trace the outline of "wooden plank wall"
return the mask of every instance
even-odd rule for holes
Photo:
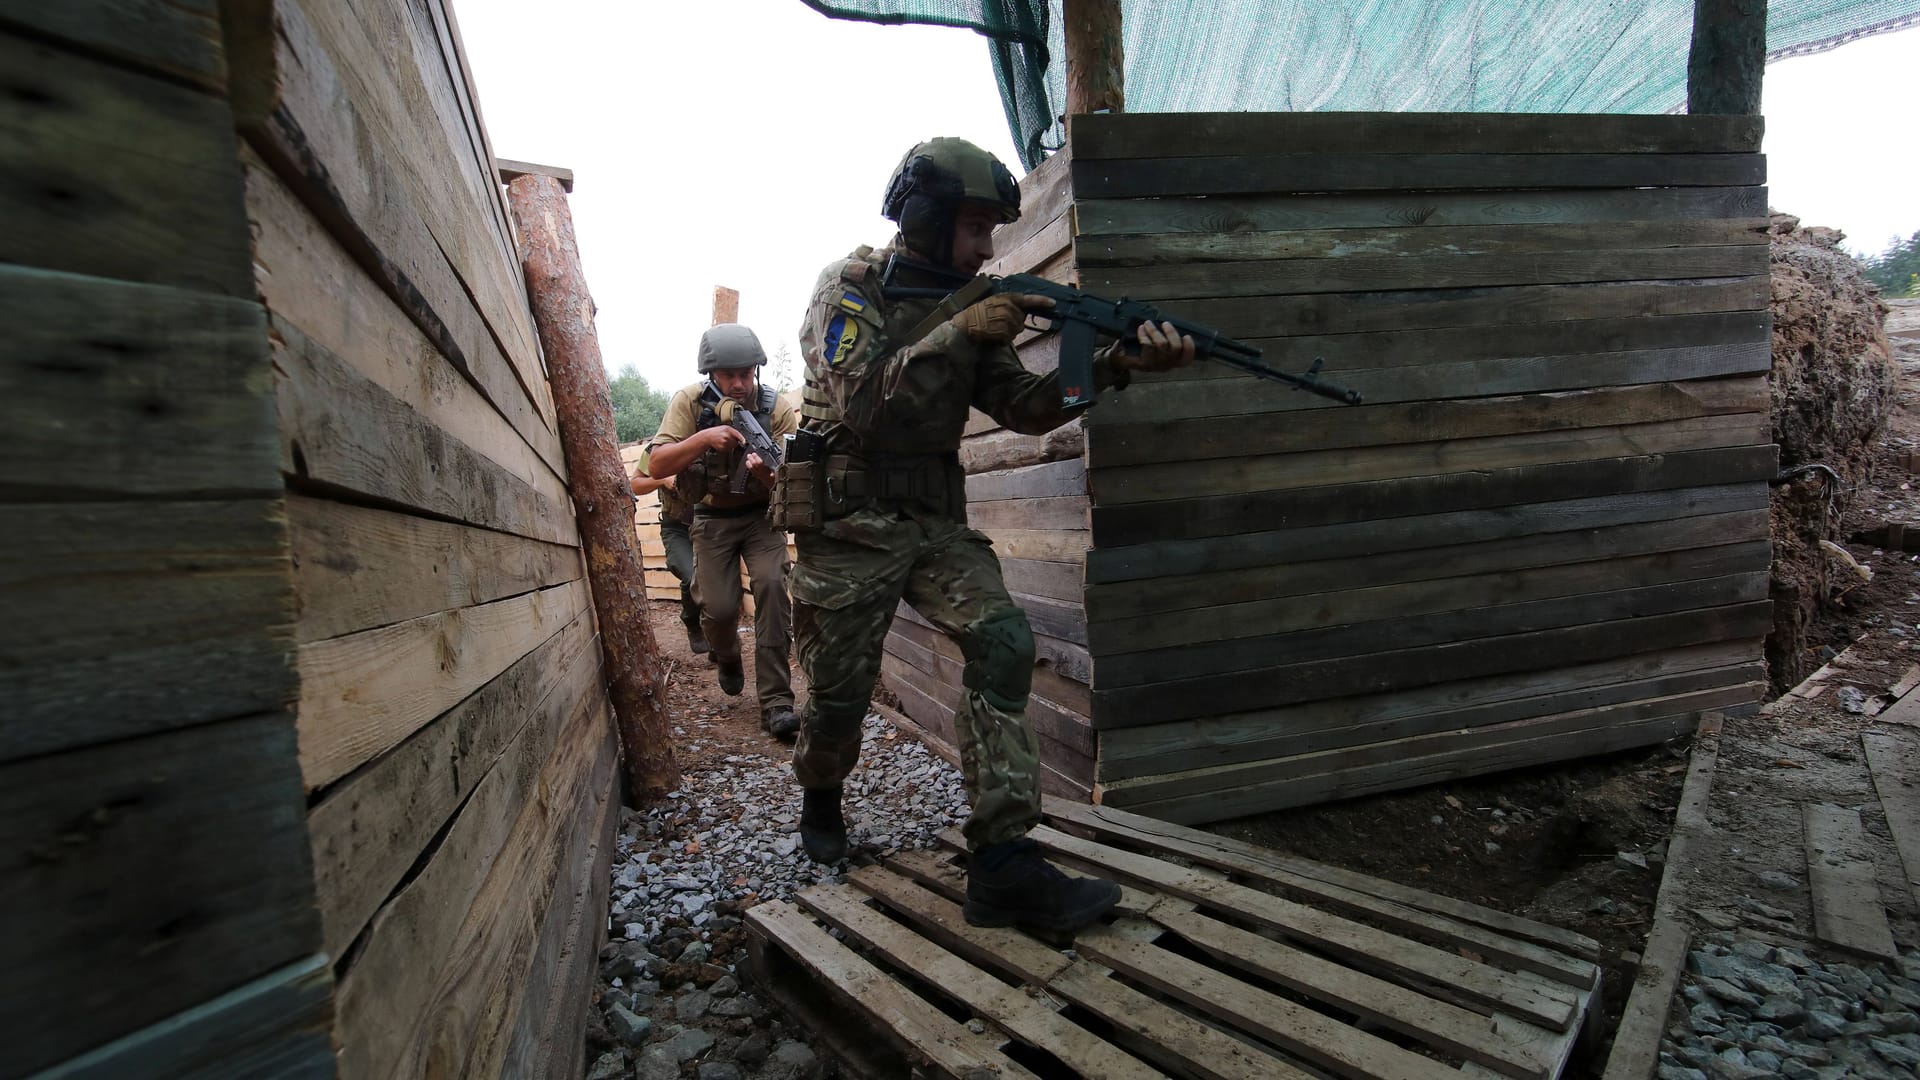
[[[1207,820],[1645,744],[1691,730],[1698,711],[1752,705],[1762,694],[1760,641],[1768,627],[1769,332],[1766,203],[1759,117],[1228,114],[1077,117],[1072,137],[1075,265],[1089,291],[1147,299],[1264,347],[1269,362],[1296,372],[1323,357],[1327,377],[1363,392],[1367,404],[1351,408],[1206,364],[1105,399],[1087,421],[1092,540],[1085,587],[1101,801],[1176,820]]]
[[[0,359],[0,691],[0,970],[0,1078],[57,1069],[65,1076],[329,1076],[329,973],[321,959],[292,710],[296,681],[285,501],[278,473],[267,323],[254,295],[218,14],[210,0],[88,0],[43,4],[0,2],[0,221],[0,316],[9,337]]]
[[[1081,426],[1078,421],[1041,437],[1016,434],[974,411],[959,452],[968,477],[969,523],[992,538],[1011,594],[1030,616],[1039,652],[1030,717],[1041,740],[1046,790],[1085,801],[1093,779],[1093,741],[1087,685],[1092,668],[1081,598],[1084,556],[1091,545]],[[959,648],[903,605],[888,640],[882,675],[908,715],[937,741],[953,746],[952,714],[962,698]],[[1069,155],[1061,152],[1021,181],[1023,216],[995,232],[996,260],[984,269],[990,273],[1034,273],[1063,281],[1071,279]],[[1037,372],[1057,367],[1057,338],[1029,335],[1017,345],[1024,365]]]
[[[280,433],[273,457],[284,482],[295,575],[299,751],[323,944],[337,979],[335,1041],[343,1077],[578,1073],[585,1004],[605,923],[605,877],[617,818],[616,747],[555,417],[493,157],[446,0],[236,0],[227,11],[256,287],[267,309]]]

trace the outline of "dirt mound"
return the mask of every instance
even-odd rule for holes
[[[1782,475],[1793,478],[1774,487],[1771,510],[1774,557],[1771,580],[1774,626],[1765,646],[1769,670],[1776,692],[1792,686],[1818,666],[1819,658],[1808,645],[1809,631],[1823,607],[1860,583],[1854,571],[1820,542],[1840,540],[1842,518],[1852,498],[1869,477],[1874,464],[1873,445],[1892,404],[1896,372],[1883,326],[1888,309],[1856,260],[1839,246],[1843,233],[1823,227],[1801,228],[1798,217],[1775,213],[1771,222],[1772,396],[1773,437],[1779,445]]]

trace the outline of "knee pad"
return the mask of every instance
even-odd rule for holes
[[[1006,608],[991,613],[969,625],[962,643],[967,662],[963,671],[963,685],[983,696],[990,705],[1010,713],[1023,713],[1030,692],[1035,653],[1034,640],[1026,615],[1018,608]]]

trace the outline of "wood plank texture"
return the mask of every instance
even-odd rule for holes
[[[114,1080],[135,1075],[162,1080],[238,1080],[266,1076],[311,1080],[329,1080],[336,1075],[330,1037],[333,978],[325,956],[314,954],[125,1037],[64,1062],[55,1071],[39,1075],[71,1080]]]
[[[589,604],[584,580],[531,593],[303,645],[298,652],[301,698],[299,714],[301,767],[309,791],[324,787],[393,746],[486,683],[575,618]]]
[[[1806,850],[1816,935],[1820,940],[1848,950],[1892,961],[1899,956],[1879,891],[1873,856],[1858,811],[1828,804],[1803,804]]]
[[[601,693],[580,698],[550,748],[505,757],[469,801],[425,868],[377,915],[359,959],[343,974],[337,996],[341,1072],[353,1075],[496,1074],[514,1033],[508,1024],[537,978],[529,969],[538,948],[543,917],[551,904],[572,902],[576,867],[568,854],[596,829],[615,775],[618,750]]]
[[[1920,904],[1920,767],[1913,752],[1913,738],[1903,731],[1863,731],[1862,742],[1875,790],[1901,862],[1906,888]]]
[[[471,793],[510,748],[525,756],[549,749],[569,710],[592,690],[595,667],[589,652],[592,636],[591,620],[582,615],[504,670],[476,692],[360,772],[327,793],[309,812],[314,881],[327,953],[344,958],[355,938]]]
[[[1150,113],[1074,116],[1071,132],[1074,154],[1079,161],[1164,157],[1169,144],[1178,144],[1184,153],[1197,156],[1239,156],[1269,152],[1277,144],[1301,154],[1373,153],[1390,154],[1453,152],[1466,145],[1481,153],[1575,153],[1636,154],[1747,153],[1758,151],[1764,124],[1759,116],[1685,117],[1667,115],[1438,113],[1234,112],[1226,113]]]
[[[216,94],[224,94],[226,76],[218,0],[92,0],[88,3],[48,4],[11,0],[0,7],[0,29],[21,29],[126,68],[178,80]]]
[[[236,145],[228,103],[207,93],[43,43],[0,32],[0,70],[7,71],[10,90],[0,104],[0,217],[12,224],[0,237],[0,262],[192,289],[239,298],[252,297],[246,224],[240,213],[239,177],[232,166]],[[82,6],[56,19],[99,21],[93,6]]]
[[[293,494],[286,501],[299,607],[295,632],[303,643],[520,595],[582,578],[583,570],[579,549],[473,527]]]
[[[272,317],[277,398],[280,404],[282,469],[292,482],[345,491],[451,519],[560,544],[578,544],[578,535],[571,504],[530,486],[419,415],[414,409],[353,369],[276,315]]]
[[[293,599],[284,525],[277,498],[240,500],[0,503],[0,594],[4,594],[7,617],[0,625],[0,697],[8,702],[8,721],[0,724],[0,762],[248,714],[281,711],[295,691],[291,633]]]
[[[1169,157],[1075,161],[1072,168],[1076,195],[1089,199],[1269,193],[1523,188],[1723,187],[1756,185],[1765,182],[1765,158],[1754,153],[1704,153],[1640,155],[1612,153],[1378,153],[1276,154],[1268,152],[1229,157]]]
[[[8,888],[0,891],[0,963],[10,972],[33,974],[0,985],[0,1024],[9,1034],[8,1062],[27,1072],[44,1068],[208,1001],[310,954],[318,937],[305,844],[304,808],[295,767],[293,722],[284,710],[49,754],[0,766],[0,842],[12,853]],[[107,969],[144,988],[128,996],[120,979],[102,980]],[[128,882],[139,882],[137,903],[127,902]]]
[[[0,265],[0,319],[10,328],[12,341],[0,366],[0,422],[9,431],[9,452],[0,459],[0,489],[13,497],[169,496],[226,498],[273,495],[280,488],[272,428],[274,415],[265,321],[258,303],[197,291]]]

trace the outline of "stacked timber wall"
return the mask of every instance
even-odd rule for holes
[[[60,1068],[69,1076],[331,1075],[329,970],[321,949],[295,740],[293,602],[267,328],[254,286],[218,16],[211,3],[0,3],[0,221],[0,315],[9,339],[0,352],[0,695],[0,971],[0,1078]]]
[[[577,1072],[618,809],[613,795],[617,748],[556,423],[502,191],[447,3],[360,0],[350,3],[244,0],[228,13],[258,289],[268,311],[298,608],[299,740],[323,941],[338,980],[334,1036],[342,1075],[553,1075]]]
[[[967,477],[970,525],[992,537],[1010,591],[1032,621],[1038,654],[1030,716],[1041,742],[1046,791],[1085,800],[1093,782],[1094,745],[1088,686],[1093,670],[1081,600],[1084,561],[1089,545],[1082,425],[1076,422],[1043,436],[1026,436],[1004,430],[978,411],[972,414],[959,452]],[[956,645],[903,604],[888,638],[882,674],[908,716],[936,741],[953,747],[952,715],[961,698],[962,657]],[[1034,273],[1057,280],[1070,280],[1072,265],[1070,154],[1056,154],[1022,181],[1023,217],[995,233],[997,256],[988,273]],[[1057,338],[1029,335],[1016,345],[1025,366],[1043,372],[1057,366]]]
[[[1755,705],[1762,694],[1761,639],[1767,630],[1767,484],[1776,463],[1768,422],[1769,321],[1764,176],[1758,117],[1395,115],[1086,116],[1074,128],[1075,257],[1085,288],[1151,299],[1265,347],[1269,360],[1296,372],[1323,357],[1329,377],[1362,391],[1369,404],[1352,409],[1206,365],[1104,401],[1087,424],[1092,537],[1086,592],[1101,800],[1173,819],[1210,819],[1652,743],[1691,730],[1699,711]]]
[[[1690,730],[1700,710],[1749,707],[1762,696],[1761,640],[1767,629],[1767,481],[1774,471],[1765,376],[1770,362],[1764,165],[1757,117],[1247,114],[1207,115],[1076,116],[1069,147],[1024,182],[1030,216],[1002,231],[1003,270],[1034,269],[1101,294],[1145,299],[1263,347],[1270,363],[1296,372],[1323,358],[1328,377],[1362,391],[1368,404],[1350,408],[1206,364],[1107,395],[1078,427],[1040,440],[1010,436],[977,417],[965,445],[974,525],[991,535],[1044,643],[1033,714],[1055,787],[1172,819],[1209,820],[1652,743]],[[959,693],[959,653],[903,609],[885,668],[908,713],[938,736]],[[1046,338],[1022,345],[1030,368],[1052,366]]]

